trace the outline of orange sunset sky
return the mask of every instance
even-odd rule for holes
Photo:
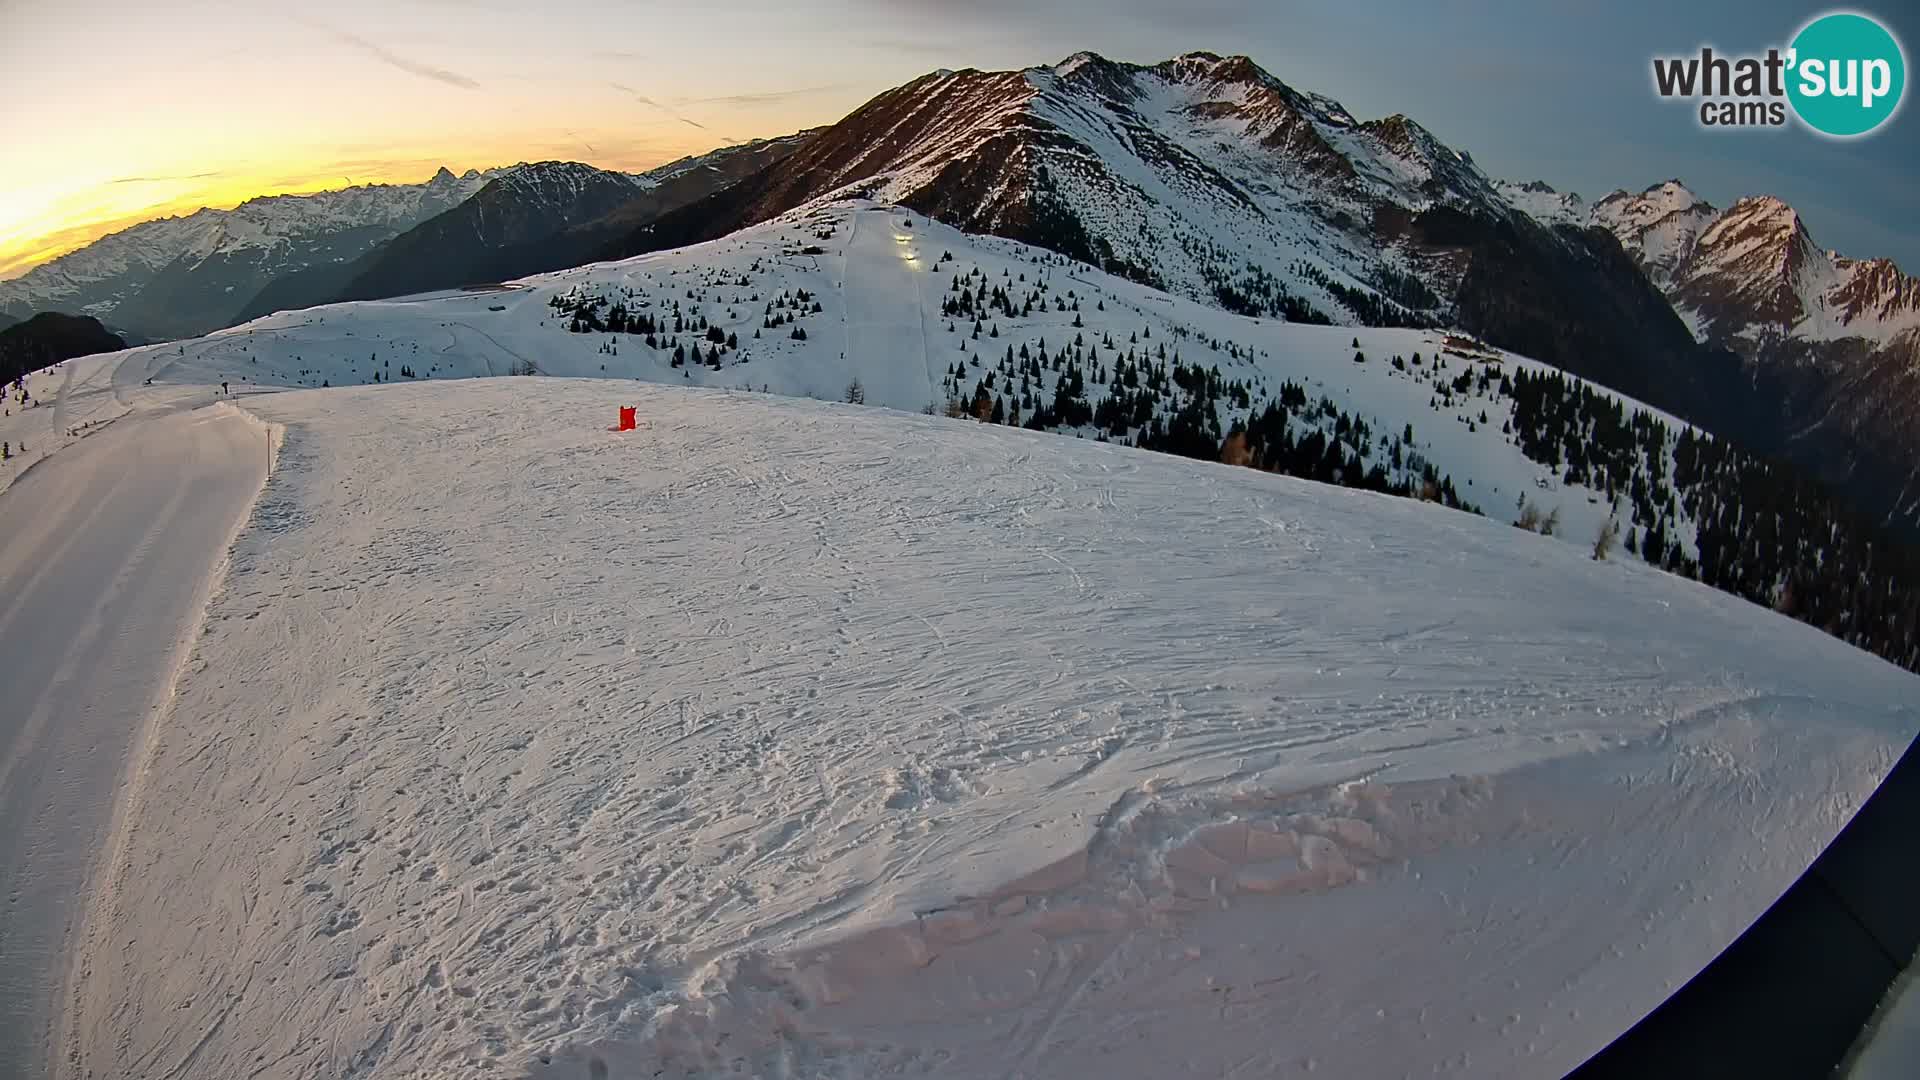
[[[804,40],[791,4],[590,3],[570,6],[564,19],[543,5],[420,1],[293,6],[202,0],[144,3],[103,0],[0,0],[0,109],[8,133],[0,150],[0,278],[9,277],[132,223],[271,193],[304,192],[375,182],[421,182],[443,165],[457,171],[552,157],[638,171],[733,141],[778,135],[836,119],[873,94],[932,65],[909,50],[895,67],[867,64],[856,79],[836,64],[770,42]],[[722,40],[737,43],[723,78],[702,54]]]

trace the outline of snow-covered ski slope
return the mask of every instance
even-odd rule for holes
[[[202,393],[197,400],[167,402],[166,395],[142,394],[143,414],[118,420],[38,464],[28,478],[0,496],[0,823],[0,892],[0,1077],[43,1077],[82,918],[91,872],[108,842],[126,775],[202,615],[210,580],[265,478],[268,441],[250,418]],[[101,391],[68,388],[79,399],[90,400]]]
[[[1799,623],[1674,577],[1436,506],[1010,427],[734,391],[529,377],[243,397],[286,440],[154,738],[114,869],[91,920],[61,1066],[69,1076],[482,1077],[827,1076],[1558,1075],[1620,1032],[1728,944],[1829,841],[1920,728],[1916,678]],[[400,328],[447,323],[451,364],[486,327],[484,299],[360,307],[352,349],[391,349]],[[314,312],[311,335],[235,334],[187,349],[193,365],[228,346],[318,354],[340,315]],[[551,343],[542,366],[592,366],[573,338],[497,328],[501,350]],[[730,376],[773,382],[798,366],[770,349]],[[616,404],[638,404],[639,430],[608,432]],[[869,332],[911,345],[907,324],[873,317]]]
[[[1460,376],[1552,369],[1499,350],[1450,343],[1446,332],[1302,325],[1238,316],[1141,286],[1027,245],[962,233],[897,208],[859,201],[822,203],[712,243],[533,278],[504,289],[340,305],[282,313],[201,339],[134,351],[161,382],[232,382],[238,387],[349,385],[373,381],[499,375],[519,371],[769,390],[776,394],[839,400],[857,378],[869,403],[913,411],[972,396],[984,376],[993,378],[995,395],[1017,401],[1023,386],[1050,403],[1061,376],[1047,356],[1108,374],[1085,379],[1086,400],[1096,405],[1110,395],[1112,374],[1121,359],[1215,369],[1248,390],[1243,406],[1223,400],[1216,417],[1222,433],[1295,383],[1315,407],[1323,400],[1369,424],[1370,435],[1339,434],[1333,413],[1294,417],[1296,436],[1314,424],[1403,480],[1428,461],[1489,517],[1511,522],[1523,497],[1561,516],[1561,538],[1586,547],[1615,509],[1605,496],[1525,457],[1504,430],[1515,401],[1487,388],[1451,389]],[[640,333],[569,333],[578,309],[604,325],[617,304],[630,318],[655,320],[655,348]],[[1665,516],[1676,543],[1690,550],[1694,537],[1683,507]],[[943,313],[960,289],[989,297],[968,316]],[[1155,415],[1167,418],[1188,395],[1171,386]],[[698,320],[737,340],[737,348],[709,341]],[[994,289],[1008,294],[1013,314],[989,307]],[[1042,368],[1023,381],[1028,355]],[[1074,431],[1091,440],[1100,432],[1085,424]],[[718,368],[701,363],[716,348]],[[673,367],[676,346],[688,359]]]

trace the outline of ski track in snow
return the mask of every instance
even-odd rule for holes
[[[919,274],[906,269],[903,262],[919,270],[920,246],[911,229],[902,226],[912,215],[881,212],[851,214],[850,233],[845,254],[842,299],[847,311],[846,357],[885,357],[889,362],[874,366],[877,385],[862,385],[872,401],[935,401],[941,394],[932,370],[925,323],[925,303]]]
[[[149,396],[147,415],[89,429],[96,436],[47,460],[0,498],[0,644],[0,680],[9,704],[0,727],[0,818],[8,823],[0,845],[0,881],[6,896],[0,929],[0,1076],[45,1076],[65,1015],[63,991],[75,947],[82,938],[88,885],[101,877],[102,848],[116,833],[115,809],[125,801],[129,774],[175,666],[201,614],[205,588],[266,471],[266,440],[232,409],[202,407],[213,397],[204,391],[190,398],[169,392]],[[88,363],[46,374],[61,381],[56,402],[28,412],[28,422],[90,415],[122,417],[128,407],[103,389],[120,378],[115,366]]]
[[[1677,986],[1748,924],[1831,838],[1919,728],[1913,677],[1807,627],[1633,563],[1595,563],[1573,546],[1427,505],[1009,428],[722,391],[564,380],[502,379],[257,396],[246,407],[287,430],[277,467],[238,542],[155,742],[85,968],[67,1076],[193,1076],[1188,1075],[1554,1074],[1578,1062]],[[611,434],[614,405],[638,401],[643,427]]]

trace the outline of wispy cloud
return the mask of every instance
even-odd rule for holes
[[[188,174],[152,176],[134,176],[118,178],[107,182],[111,184],[160,183],[178,182],[211,178],[223,175],[218,170]]]
[[[915,39],[904,37],[876,37],[861,39],[856,44],[884,53],[906,53],[932,56],[949,57],[963,51],[958,46],[950,33],[944,36],[930,36],[924,39]]]
[[[392,67],[419,77],[462,89],[477,90],[481,88],[480,83],[460,73],[416,61],[396,54],[376,43],[344,30],[306,19],[295,20],[328,35],[369,55]]]
[[[740,107],[755,107],[780,104],[805,97],[836,92],[848,88],[851,84],[839,83],[774,91],[695,98],[676,98],[675,103],[685,105],[722,105]]]
[[[688,117],[677,109],[656,99],[649,97],[630,87],[619,83],[608,83],[612,88],[628,95],[638,102],[663,112],[682,123],[705,132],[718,135],[725,141],[735,144],[739,141],[717,133],[705,125]]]

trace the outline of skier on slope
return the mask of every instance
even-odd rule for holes
[[[226,396],[230,396],[227,381],[223,380],[221,384],[222,395]]]

